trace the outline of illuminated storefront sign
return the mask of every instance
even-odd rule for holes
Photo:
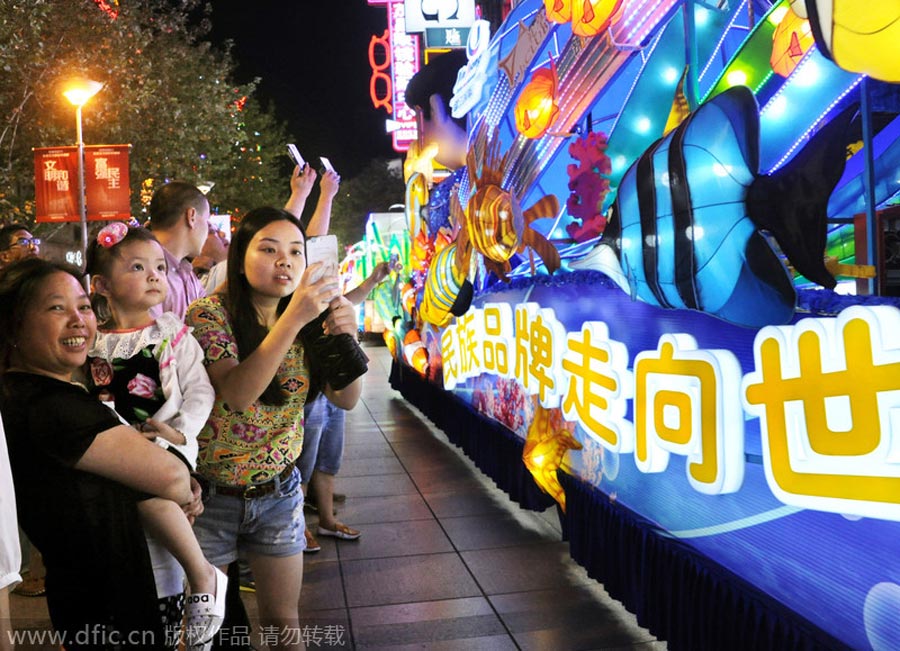
[[[545,408],[560,407],[566,420],[577,422],[584,432],[609,451],[634,454],[636,467],[643,473],[665,472],[672,455],[684,456],[688,482],[699,493],[714,495],[739,491],[744,478],[744,416],[759,417],[765,475],[772,493],[786,505],[900,521],[900,347],[891,344],[893,333],[900,331],[900,310],[885,306],[848,308],[835,318],[808,318],[790,326],[766,327],[759,331],[754,342],[754,370],[744,375],[737,359],[731,351],[700,349],[691,334],[663,334],[654,350],[640,351],[633,359],[633,371],[628,369],[629,353],[624,344],[611,339],[605,322],[584,322],[579,332],[566,332],[553,310],[533,303],[510,305],[489,303],[470,310],[442,332],[444,387],[450,391],[466,380],[487,373],[514,379]],[[629,399],[632,405],[632,422],[626,418]]]
[[[370,95],[375,108],[384,108],[392,117],[389,123],[394,151],[405,152],[416,138],[415,111],[405,103],[405,93],[408,82],[419,69],[419,37],[414,34],[407,34],[405,27],[405,8],[402,0],[369,0],[369,5],[385,5],[388,13],[388,31],[380,37],[373,36],[369,48],[369,60],[372,71],[370,82]],[[385,72],[390,68],[390,78]],[[384,56],[378,55],[380,50]]]
[[[475,20],[475,0],[406,0],[404,4],[406,12],[405,27],[408,33],[419,33],[424,32],[428,29],[453,28],[469,28]]]
[[[470,28],[461,28],[450,27],[446,28],[429,28],[425,30],[425,40],[426,48],[461,48],[465,46],[469,37]]]

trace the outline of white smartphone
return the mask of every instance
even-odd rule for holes
[[[297,165],[302,169],[306,166],[306,162],[303,158],[299,152],[297,147],[292,143],[287,144],[288,155],[294,162]]]
[[[308,279],[310,283],[316,282],[323,277],[330,275],[337,275],[338,271],[338,244],[336,235],[331,234],[322,236],[309,238],[306,243],[307,251],[307,265],[309,266],[317,262],[323,263],[317,272]]]
[[[320,157],[320,160],[325,170],[333,172],[335,172],[335,170],[331,163],[329,159],[325,157]]]

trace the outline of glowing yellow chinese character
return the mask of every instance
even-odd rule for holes
[[[754,346],[756,370],[745,377],[743,387],[746,410],[759,417],[766,477],[772,492],[785,503],[808,508],[900,520],[900,350],[894,343],[900,328],[900,312],[896,308],[855,306],[843,311],[836,319],[806,319],[791,327],[766,327],[758,333]]]
[[[516,305],[515,316],[515,359],[514,376],[518,381],[529,393],[533,394],[529,383],[530,351],[530,324],[538,308],[536,303],[526,303]]]
[[[693,489],[706,494],[729,493],[738,490],[744,478],[744,442],[743,413],[738,399],[741,376],[741,368],[735,356],[727,350],[697,350],[697,343],[689,334],[661,336],[657,351],[645,351],[636,356],[634,367],[635,377],[634,417],[635,421],[635,461],[639,470],[649,473],[662,472],[667,468],[670,453],[687,456],[687,478]]]
[[[489,303],[484,305],[483,314],[483,365],[485,371],[504,377],[511,377],[510,352],[512,348],[511,338],[513,331],[513,317],[510,305],[506,303],[495,304]]]
[[[562,358],[562,369],[569,375],[562,406],[566,419],[577,421],[585,431],[606,448],[615,452],[630,452],[633,448],[633,425],[625,418],[628,398],[632,397],[632,374],[627,368],[628,352],[624,344],[610,340],[607,325],[601,322],[584,322],[581,332],[568,334],[567,349]]]
[[[467,313],[456,320],[456,326],[459,348],[460,372],[461,377],[468,378],[480,375],[482,368],[477,352],[480,342],[475,324],[481,320],[480,310],[470,309]]]
[[[443,380],[445,390],[453,390],[461,379],[456,351],[456,329],[455,325],[449,325],[443,332],[441,336],[441,349]]]

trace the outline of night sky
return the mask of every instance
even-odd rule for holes
[[[374,157],[397,157],[384,130],[385,111],[374,108],[369,97],[369,79],[368,44],[373,35],[381,35],[386,27],[386,10],[382,7],[368,7],[366,0],[255,0],[251,2],[216,0],[211,16],[212,30],[207,37],[215,43],[232,40],[233,55],[238,65],[237,80],[241,84],[261,77],[257,95],[262,102],[270,105],[295,138],[299,150],[307,161],[318,161],[318,156],[327,156],[345,178],[351,177]]]

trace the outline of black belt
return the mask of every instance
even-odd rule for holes
[[[263,497],[274,492],[280,484],[290,478],[294,470],[295,466],[292,464],[285,468],[278,476],[263,483],[244,486],[234,486],[212,482],[202,477],[197,477],[204,491],[208,492],[211,485],[213,486],[216,494],[235,497],[240,497],[246,499],[251,499]]]

